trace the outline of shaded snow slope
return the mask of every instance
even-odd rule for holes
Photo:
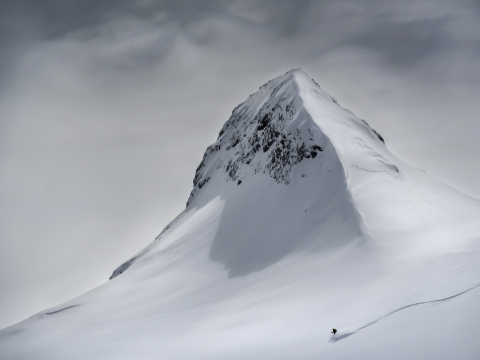
[[[386,359],[475,359],[480,358],[480,346],[476,335],[480,318],[480,202],[429,178],[426,174],[403,163],[388,151],[381,136],[349,111],[343,108],[301,70],[292,70],[266,84],[235,109],[214,143],[207,150],[195,176],[193,189],[186,208],[151,245],[115,270],[111,281],[85,294],[0,331],[0,359],[284,359]],[[334,326],[340,331],[333,337],[329,333]]]

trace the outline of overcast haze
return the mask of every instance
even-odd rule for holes
[[[192,1],[19,1],[0,1],[0,328],[86,291],[106,281],[116,266],[147,245],[185,207],[196,168],[207,146],[214,141],[233,108],[264,83],[292,68],[301,67],[326,91],[383,135],[392,153],[473,197],[480,197],[480,5],[478,1]]]

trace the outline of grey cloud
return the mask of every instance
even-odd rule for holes
[[[429,56],[434,56],[436,52],[446,46],[446,34],[444,27],[448,19],[442,18],[433,20],[418,20],[399,23],[388,19],[383,19],[373,27],[372,31],[368,33],[352,39],[353,44],[370,48],[382,54],[392,65],[408,67]]]
[[[214,0],[204,1],[185,0],[180,2],[172,0],[155,1],[127,0],[107,0],[103,1],[87,0],[67,0],[63,1],[49,0],[30,0],[10,1],[6,0],[1,5],[3,13],[16,18],[16,23],[11,27],[20,27],[25,26],[25,22],[33,22],[40,34],[48,38],[62,37],[71,32],[93,27],[120,16],[130,16],[145,19],[152,19],[160,12],[164,12],[173,20],[182,24],[190,22],[202,17],[206,13],[217,13],[222,12],[222,2]]]
[[[312,0],[306,0],[292,1],[288,0],[279,0],[267,2],[269,11],[268,17],[266,24],[272,27],[278,31],[279,36],[293,37],[300,34],[302,23],[308,15],[308,11],[312,8]]]
[[[296,39],[293,45],[312,54],[319,54],[336,46],[352,45],[378,52],[393,66],[404,66],[408,67],[448,46],[449,35],[445,25],[450,21],[449,16],[438,17],[432,15],[432,4],[419,11],[418,19],[402,21],[395,18],[409,6],[414,9],[420,2],[411,1],[401,6],[373,0],[364,2],[360,5],[351,1],[272,0],[259,3],[250,1],[220,1],[216,0],[196,1],[191,0],[181,1],[168,0],[158,1],[134,1],[130,0],[104,1],[69,0],[65,1],[41,0],[4,1],[2,14],[16,20],[10,21],[2,21],[10,32],[23,33],[26,23],[37,36],[42,36],[48,39],[62,38],[74,33],[101,37],[102,25],[122,18],[143,21],[154,26],[163,26],[167,21],[178,27],[178,31],[183,31],[201,46],[211,38],[191,31],[191,26],[209,18],[223,18],[232,21],[241,20],[246,21],[246,26],[256,26],[260,34],[268,30],[276,35],[273,41],[280,41],[283,37]],[[252,23],[230,10],[239,4],[251,13],[266,14],[260,23]],[[159,44],[156,51],[142,49],[143,55],[138,57],[138,61],[160,58],[162,54],[168,53],[169,42]],[[478,1],[472,4],[464,3],[464,8],[473,11],[478,10]],[[438,7],[447,7],[448,2],[441,2]],[[314,49],[306,49],[308,41]],[[12,45],[4,42],[3,49]],[[160,24],[158,18],[158,14],[162,14]],[[388,5],[383,12],[382,5]]]

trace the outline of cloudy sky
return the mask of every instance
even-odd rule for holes
[[[455,0],[384,1],[380,0],[349,1],[267,0],[261,1],[137,0],[0,0],[0,328],[66,300],[106,281],[114,268],[148,244],[184,207],[192,185],[193,175],[206,147],[213,142],[232,109],[268,80],[292,68],[301,67],[344,106],[368,122],[383,135],[390,150],[408,162],[468,194],[480,199],[480,1]]]

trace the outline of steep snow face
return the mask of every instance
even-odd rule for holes
[[[343,108],[301,70],[292,70],[266,84],[234,110],[215,143],[208,148],[195,176],[194,187],[185,210],[159,235],[151,245],[115,270],[111,281],[83,295],[51,309],[45,310],[18,324],[0,331],[0,359],[6,359],[229,359],[386,359],[479,359],[480,353],[477,332],[480,312],[480,202],[429,178],[426,174],[403,163],[388,151],[381,136],[349,111]],[[329,335],[333,328],[339,329],[336,335]]]
[[[370,127],[365,121],[358,118],[350,111],[342,107],[301,70],[295,70],[294,73],[299,95],[303,102],[303,108],[308,114],[317,128],[332,145],[344,171],[348,192],[354,207],[360,216],[363,229],[375,238],[377,243],[392,245],[404,243],[415,243],[415,246],[404,247],[404,251],[417,253],[424,251],[445,251],[451,244],[451,239],[458,237],[458,223],[463,223],[465,228],[471,231],[469,236],[475,237],[480,230],[478,222],[480,215],[479,201],[469,197],[443,184],[433,180],[425,173],[406,164],[395,156],[386,148],[384,138]]]

